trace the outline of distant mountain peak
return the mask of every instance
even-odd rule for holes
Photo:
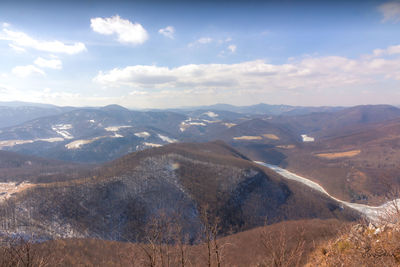
[[[115,104],[110,104],[112,105],[108,105],[101,108],[104,110],[109,111],[118,111],[120,110],[129,111],[128,109],[122,106]]]

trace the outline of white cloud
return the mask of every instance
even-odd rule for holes
[[[192,47],[198,45],[202,45],[211,43],[212,41],[213,43],[213,39],[209,37],[203,37],[201,38],[200,38],[194,42],[193,43],[189,43],[189,45],[187,46]]]
[[[26,51],[27,50],[21,47],[19,47],[10,43],[9,46],[11,48],[16,52],[19,53],[25,53]]]
[[[99,17],[91,19],[91,28],[96,32],[104,35],[108,35],[117,34],[119,42],[123,43],[136,44],[143,44],[148,38],[148,34],[141,24],[137,23],[133,23],[128,20],[120,18],[118,15],[116,15],[109,18],[101,18]]]
[[[37,40],[22,32],[13,31],[5,28],[3,28],[3,32],[0,35],[0,40],[5,40],[10,41],[13,46],[12,48],[16,47],[21,48],[21,47],[32,48],[37,50],[55,53],[76,54],[84,51],[87,49],[83,43],[79,42],[69,45],[57,40],[53,41],[45,41]]]
[[[197,40],[197,42],[201,44],[207,44],[212,42],[213,40],[213,39],[208,37],[204,37]]]
[[[373,56],[377,57],[381,56],[390,55],[400,54],[400,45],[397,45],[393,46],[389,46],[388,48],[384,49],[375,49],[373,52]]]
[[[336,56],[328,56],[326,57],[309,57],[292,60],[285,64],[270,64],[260,60],[251,61],[234,64],[203,64],[197,65],[193,64],[172,68],[165,67],[136,65],[123,68],[117,68],[104,72],[99,72],[94,81],[106,87],[131,87],[139,90],[148,89],[166,89],[175,90],[192,89],[197,91],[206,90],[229,90],[233,91],[254,90],[269,92],[284,90],[293,90],[297,91],[322,89],[343,88],[379,83],[384,80],[400,81],[400,58],[378,58],[374,57],[354,59]],[[385,51],[397,52],[395,48],[388,47]]]
[[[5,22],[3,22],[2,25],[3,28],[6,28],[11,26],[9,23]]]
[[[235,53],[237,48],[237,46],[232,44],[233,45],[229,45],[228,48],[232,53]]]
[[[383,15],[383,22],[391,21],[395,22],[399,22],[400,20],[400,1],[395,1],[391,2],[388,2],[379,6],[379,9],[380,11]]]
[[[33,62],[38,66],[43,68],[60,69],[62,68],[62,64],[61,60],[57,59],[53,59],[47,60],[40,57],[39,57]]]
[[[33,65],[29,65],[25,66],[17,66],[12,69],[12,73],[17,76],[24,78],[29,76],[35,74],[45,75],[45,72],[42,70]]]
[[[158,32],[164,36],[171,39],[174,39],[175,30],[173,26],[167,26],[167,27],[160,29]]]

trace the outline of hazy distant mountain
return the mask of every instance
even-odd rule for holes
[[[305,107],[301,106],[279,105],[273,105],[261,103],[256,105],[244,106],[237,106],[226,104],[217,104],[208,106],[190,107],[185,107],[181,110],[205,110],[224,111],[228,111],[237,113],[248,114],[271,115],[298,115],[307,114],[315,112],[332,112],[337,111],[343,109],[343,107],[330,107],[326,106],[318,107]]]
[[[37,104],[21,102],[0,102],[0,128],[3,128],[13,126],[35,119],[42,117],[51,116],[59,114],[73,110],[75,108],[69,107],[59,107],[50,105],[42,104]]]
[[[321,137],[332,136],[336,134],[344,134],[345,131],[352,131],[360,127],[375,123],[392,120],[393,119],[400,118],[400,109],[389,105],[363,105],[361,106],[356,106],[342,109],[335,112],[320,112],[297,116],[285,116],[275,117],[272,121],[287,127],[298,134],[306,133]]]
[[[295,115],[308,114],[314,112],[334,112],[343,108],[337,107],[298,107],[286,105],[276,105],[260,104],[249,106],[236,106],[225,104],[218,104],[214,105],[179,109],[159,110],[149,110],[155,112],[163,112],[170,111],[178,113],[182,113],[188,116],[193,116],[200,112],[210,112],[217,111],[220,115],[219,119],[228,120],[236,119],[243,116],[243,114],[258,115]],[[0,128],[3,128],[13,126],[35,119],[48,116],[60,114],[74,110],[81,109],[100,109],[98,108],[86,108],[62,107],[46,104],[23,102],[16,101],[12,102],[0,102]],[[123,110],[128,111],[132,111],[117,105],[111,105],[103,108],[105,110],[119,112]]]
[[[246,153],[252,153],[258,144],[271,147],[280,146],[291,146],[302,143],[302,134],[307,134],[318,141],[322,138],[330,138],[334,136],[353,132],[359,127],[400,117],[400,109],[390,106],[360,106],[327,112],[316,112],[304,115],[283,115],[277,116],[254,114],[245,114],[229,111],[204,109],[200,110],[187,110],[176,112],[159,110],[155,111],[133,111],[117,105],[111,105],[106,107],[94,108],[74,109],[70,111],[60,110],[56,108],[47,110],[51,115],[31,120],[15,126],[0,129],[0,149],[62,160],[81,162],[103,162],[115,159],[128,153],[176,142],[204,142],[216,140],[222,140],[238,148],[245,148]],[[30,108],[24,107],[15,112],[21,114],[23,110],[29,111]],[[11,118],[13,113],[5,113]],[[25,112],[31,116],[34,112]],[[44,111],[40,110],[42,116]]]
[[[30,102],[16,101],[0,101],[0,106],[5,107],[31,107],[50,108],[59,108],[58,106],[49,104],[37,103]]]

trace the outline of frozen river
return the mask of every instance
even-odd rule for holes
[[[367,218],[372,221],[376,221],[394,211],[396,206],[400,208],[400,199],[389,201],[380,206],[369,206],[369,205],[353,203],[341,200],[329,194],[322,186],[317,183],[306,178],[298,175],[287,170],[274,165],[258,161],[254,162],[261,165],[271,169],[285,178],[297,181],[302,183],[324,194],[334,200],[340,203],[344,206],[354,209],[363,214]]]

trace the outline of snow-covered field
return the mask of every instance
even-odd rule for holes
[[[111,127],[106,127],[105,130],[111,132],[116,132],[123,128],[130,128],[133,126],[109,126]]]
[[[22,191],[28,188],[33,186],[34,185],[26,182],[19,183],[17,186],[17,183],[13,182],[9,182],[7,183],[0,183],[0,202],[1,202],[9,198],[14,194]]]
[[[145,142],[142,144],[148,147],[160,147],[163,145],[159,144],[152,143],[146,142]]]
[[[135,133],[134,135],[140,138],[146,138],[150,137],[150,133],[144,131],[144,132]]]
[[[302,137],[302,141],[305,142],[314,142],[315,140],[315,138],[313,137],[307,136],[306,134],[302,134],[301,137]]]
[[[64,146],[68,149],[77,149],[84,145],[91,143],[99,138],[93,138],[95,139],[85,140],[77,140],[69,143]]]
[[[260,140],[263,138],[260,136],[242,136],[238,137],[233,137],[234,140]]]
[[[400,199],[389,201],[380,206],[372,206],[361,204],[353,203],[341,200],[329,194],[322,186],[317,183],[306,178],[293,173],[286,170],[275,165],[268,164],[263,162],[255,161],[255,163],[265,166],[271,169],[279,174],[285,178],[297,181],[302,183],[322,193],[345,206],[356,210],[366,216],[369,220],[373,221],[377,221],[393,212],[396,207],[400,207]]]
[[[229,128],[230,128],[237,125],[238,124],[232,123],[222,123],[223,125]]]
[[[0,141],[0,149],[4,147],[13,147],[13,146],[25,144],[32,143],[39,141],[48,142],[57,142],[64,141],[64,138],[60,137],[55,137],[53,138],[45,138],[30,140],[6,140]]]
[[[178,140],[165,136],[164,136],[160,134],[158,134],[158,137],[162,140],[169,143],[174,143],[178,141]]]
[[[60,135],[65,139],[71,139],[75,138],[66,130],[72,129],[73,128],[71,124],[58,124],[53,126],[52,125],[52,130],[56,132],[56,133]]]
[[[211,118],[215,118],[219,116],[219,115],[211,111],[209,111],[202,114],[206,115]]]
[[[206,123],[201,121],[194,121],[192,120],[194,119],[190,118],[186,120],[181,122],[180,127],[180,131],[183,132],[188,128],[191,126],[206,126]]]

